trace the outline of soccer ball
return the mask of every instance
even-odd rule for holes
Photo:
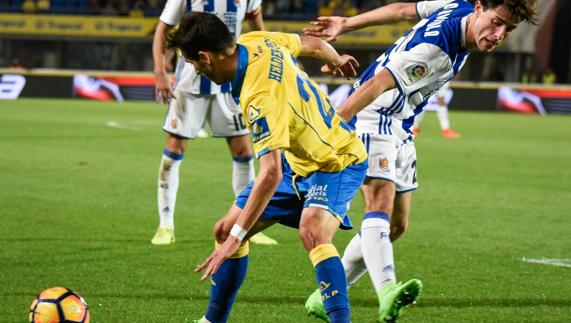
[[[89,315],[88,306],[80,295],[65,287],[54,287],[42,291],[34,300],[31,305],[29,313],[29,323],[89,323]]]

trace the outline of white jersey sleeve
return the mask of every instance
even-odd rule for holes
[[[174,26],[178,24],[183,15],[187,11],[186,4],[186,0],[167,0],[167,1],[159,19],[162,22],[170,26]]]
[[[400,91],[405,95],[410,94],[432,83],[436,82],[446,74],[452,75],[452,65],[449,56],[439,47],[430,43],[421,43],[407,51],[401,52],[390,60],[385,67],[390,71],[394,78]]]
[[[251,14],[255,12],[261,8],[261,0],[249,0],[248,2],[247,0],[246,14]]]
[[[434,12],[448,4],[452,2],[454,0],[436,0],[434,1],[421,1],[417,3],[416,8],[417,14],[420,19],[424,19],[428,17],[434,13]]]

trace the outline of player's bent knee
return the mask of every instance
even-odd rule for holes
[[[249,157],[253,155],[253,151],[250,145],[249,136],[245,136],[233,137],[227,139],[231,153],[233,157]]]
[[[168,134],[167,143],[166,141],[165,148],[168,150],[174,153],[183,155],[185,151],[187,143],[187,139],[180,137],[175,136],[171,134]]]
[[[314,249],[318,245],[331,243],[332,236],[335,230],[330,229],[331,223],[326,221],[322,213],[323,210],[319,209],[312,210],[306,209],[301,219],[299,227],[299,235],[307,251]],[[332,217],[330,219],[334,224],[335,228],[339,226],[337,220]]]

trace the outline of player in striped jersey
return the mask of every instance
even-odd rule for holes
[[[235,39],[240,35],[243,20],[248,17],[252,30],[263,30],[263,23],[261,9],[261,0],[207,0],[168,0],[162,13],[155,32],[153,47],[154,71],[156,82],[156,96],[159,101],[170,104],[163,129],[168,135],[159,168],[158,181],[158,207],[160,222],[159,227],[151,242],[156,245],[166,245],[175,242],[174,227],[174,214],[179,178],[179,169],[187,144],[187,140],[196,138],[207,120],[214,136],[226,138],[233,162],[232,185],[235,195],[239,194],[254,177],[253,155],[249,142],[248,133],[239,108],[229,95],[230,83],[218,85],[210,81],[205,77],[196,73],[194,67],[181,58],[176,67],[176,83],[173,91],[166,67],[168,62],[164,38],[168,31],[179,22],[185,12],[206,12],[215,14],[227,25]],[[251,240],[255,243],[275,245],[276,241],[261,234]]]
[[[365,202],[365,213],[360,232],[351,240],[344,253],[343,262],[350,287],[368,270],[379,299],[379,321],[395,321],[400,315],[403,307],[412,303],[419,294],[422,287],[420,280],[413,279],[403,284],[396,284],[392,244],[406,230],[411,205],[412,191],[418,187],[416,180],[416,153],[413,142],[412,126],[415,118],[423,109],[431,95],[452,78],[461,69],[472,49],[490,53],[521,21],[534,22],[537,11],[536,0],[477,0],[474,5],[465,0],[440,0],[436,1],[423,1],[416,4],[395,4],[350,18],[334,17],[322,17],[315,23],[319,27],[308,29],[309,34],[328,37],[331,41],[345,32],[371,25],[385,23],[414,17],[422,19],[364,71],[354,85],[354,91],[340,107],[338,113],[346,120],[351,120],[366,145],[369,155],[369,167],[366,181],[362,188]],[[326,320],[318,293],[313,293],[305,304],[309,312]]]

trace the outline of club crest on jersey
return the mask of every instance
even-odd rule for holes
[[[171,122],[171,127],[175,129],[177,128],[177,120],[178,119],[174,118],[172,120],[171,118],[170,124]]]
[[[406,74],[411,82],[414,81],[418,80],[424,77],[427,73],[428,69],[427,65],[422,63],[418,63],[418,64],[413,65],[406,68]]]
[[[384,157],[379,160],[379,165],[382,171],[388,173],[390,170],[389,165],[390,167],[390,164],[388,158]]]
[[[249,105],[247,110],[248,114],[248,120],[249,124],[253,124],[253,123],[260,115],[260,110],[256,108],[252,105]]]

